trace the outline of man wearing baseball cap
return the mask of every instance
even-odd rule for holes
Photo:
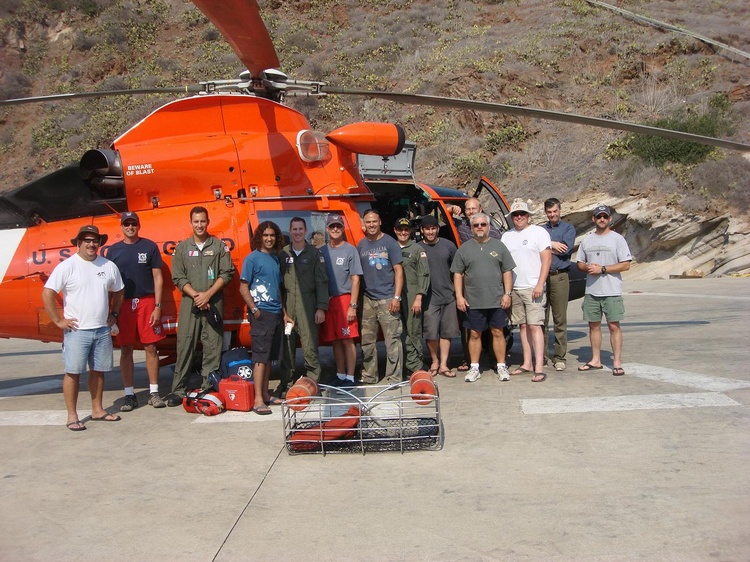
[[[138,407],[138,402],[135,395],[133,378],[134,372],[133,350],[136,339],[142,344],[146,354],[146,367],[149,383],[149,395],[148,404],[157,409],[167,406],[160,396],[158,387],[159,359],[156,344],[165,337],[162,331],[161,316],[163,277],[162,273],[163,261],[157,245],[153,241],[139,236],[141,225],[138,215],[134,212],[126,212],[121,214],[121,224],[123,239],[110,247],[107,252],[107,257],[117,265],[125,285],[124,303],[118,318],[119,333],[116,338],[121,349],[120,358],[120,367],[125,393],[125,398],[120,410],[126,412]]]
[[[344,222],[341,214],[333,213],[328,216],[326,224],[329,240],[328,244],[323,245],[320,250],[324,258],[328,277],[328,286],[329,296],[328,311],[320,332],[320,344],[331,344],[333,350],[336,367],[336,378],[330,382],[335,386],[355,386],[354,376],[357,352],[354,340],[359,337],[357,314],[362,269],[359,255],[356,248],[345,240]]]
[[[103,407],[104,372],[113,369],[113,351],[110,327],[114,322],[122,304],[124,283],[115,264],[98,254],[100,248],[109,237],[93,225],[84,225],[71,242],[79,251],[55,267],[43,288],[42,297],[46,312],[54,324],[63,331],[63,356],[65,373],[63,379],[63,391],[67,412],[66,427],[72,431],[82,431],[87,428],[78,417],[77,406],[81,374],[89,367],[88,384],[91,396],[91,421],[119,421],[121,417],[107,412]],[[61,318],[57,308],[56,293],[63,293],[63,314]]]
[[[428,291],[430,282],[429,267],[427,256],[423,248],[412,239],[412,229],[411,222],[408,216],[397,220],[394,227],[394,233],[402,252],[402,262],[405,282],[402,291],[402,297],[404,304],[400,310],[403,328],[401,337],[404,355],[403,372],[405,378],[410,377],[412,373],[423,368],[423,298]]]
[[[620,322],[624,317],[624,303],[622,295],[622,272],[629,270],[632,258],[627,242],[621,235],[610,229],[612,211],[608,205],[599,205],[593,209],[592,218],[596,230],[582,240],[577,256],[577,268],[587,274],[585,295],[582,307],[584,320],[589,323],[592,359],[577,369],[583,372],[603,369],[600,353],[602,339],[601,324],[602,315],[606,316],[613,356],[613,375],[620,376],[625,374],[621,364],[622,336]]]

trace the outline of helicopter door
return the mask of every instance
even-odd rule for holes
[[[490,216],[493,224],[501,233],[509,230],[509,224],[506,215],[509,211],[509,205],[498,188],[483,176],[480,181],[476,189],[470,196],[478,199],[484,212]]]

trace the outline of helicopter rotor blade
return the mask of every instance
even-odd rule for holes
[[[0,100],[0,106],[7,105],[17,105],[31,103],[37,103],[85,98],[107,97],[137,95],[156,94],[165,94],[186,93],[190,94],[205,91],[205,85],[188,85],[190,86],[155,88],[149,88],[85,92],[60,94],[3,100]]]
[[[732,141],[650,126],[601,118],[591,117],[555,111],[496,103],[421,94],[393,93],[343,88],[325,85],[320,90],[326,94],[355,95],[388,100],[399,103],[421,105],[513,115],[519,117],[527,117],[565,122],[631,132],[691,142],[745,152],[750,152],[750,145]]]
[[[213,23],[255,79],[259,78],[261,72],[270,68],[279,68],[280,64],[276,51],[267,29],[261,17],[259,7],[256,0],[192,0],[193,4]]]

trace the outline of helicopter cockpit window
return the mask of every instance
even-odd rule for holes
[[[307,241],[314,245],[323,244],[327,243],[328,239],[326,225],[327,216],[331,213],[306,210],[275,210],[271,211],[258,211],[258,222],[272,221],[278,225],[287,243],[289,239],[289,228],[291,219],[295,217],[299,217],[304,219],[307,226]],[[321,243],[321,234],[322,236],[322,244]],[[250,235],[252,238],[252,231]]]

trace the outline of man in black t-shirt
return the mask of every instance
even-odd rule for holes
[[[422,218],[420,227],[423,239],[421,245],[427,255],[430,274],[430,286],[423,303],[423,326],[424,334],[431,357],[430,375],[440,374],[451,378],[457,375],[448,367],[451,339],[460,336],[456,306],[455,294],[450,270],[457,248],[452,241],[438,237],[438,222],[434,216],[429,215]]]

